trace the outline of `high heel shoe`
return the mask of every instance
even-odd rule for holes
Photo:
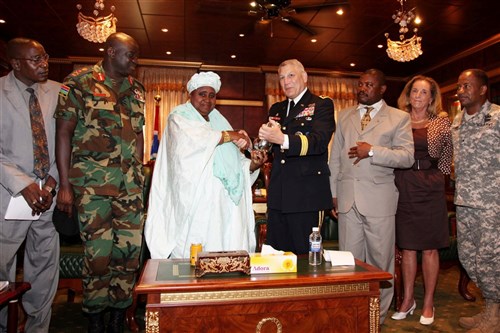
[[[421,314],[420,320],[420,324],[425,325],[431,325],[434,321],[435,309],[433,306],[433,312],[432,317],[425,317],[422,315]]]
[[[415,299],[413,304],[408,311],[404,312],[397,312],[395,313],[390,317],[394,320],[402,320],[406,318],[408,314],[413,315],[414,311],[416,308],[416,302]]]

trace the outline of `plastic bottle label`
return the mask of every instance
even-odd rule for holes
[[[321,250],[321,242],[311,242],[310,249],[311,252],[320,252]]]

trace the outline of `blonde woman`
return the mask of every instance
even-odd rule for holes
[[[439,272],[439,258],[438,249],[449,246],[449,235],[447,219],[447,210],[445,194],[444,175],[451,174],[452,146],[450,130],[450,121],[446,116],[442,117],[441,97],[438,85],[432,78],[421,76],[415,76],[406,85],[398,100],[398,108],[410,112],[415,149],[415,162],[412,168],[395,170],[396,184],[400,193],[396,218],[396,243],[402,251],[402,272],[404,287],[404,297],[399,311],[393,314],[392,319],[401,320],[412,314],[417,306],[414,297],[414,285],[417,268],[417,251],[422,251],[422,270],[424,286],[424,297],[420,321],[421,325],[431,325],[434,321],[435,312],[433,300]]]

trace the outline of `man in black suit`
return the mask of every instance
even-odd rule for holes
[[[307,74],[302,64],[296,58],[280,63],[278,70],[280,84],[288,100],[273,104],[269,112],[269,124],[262,125],[259,131],[259,138],[273,143],[272,152],[274,157],[269,186],[267,203],[268,209],[267,244],[277,249],[302,254],[309,253],[309,242],[308,238],[313,226],[318,226],[320,211],[332,209],[331,192],[329,186],[328,145],[335,129],[334,110],[333,101],[329,98],[320,97],[313,94],[307,89]]]

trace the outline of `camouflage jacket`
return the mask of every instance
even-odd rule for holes
[[[500,197],[499,193],[500,181],[500,106],[487,101],[482,107],[480,111],[467,121],[463,118],[465,110],[458,114],[454,120],[451,129],[453,142],[456,180],[455,199],[456,205],[500,211]]]
[[[131,76],[123,80],[118,95],[113,91],[111,78],[106,77],[101,61],[92,67],[80,69],[69,75],[65,80],[61,88],[58,105],[54,117],[69,120],[76,119],[77,121],[71,144],[72,148],[69,180],[77,193],[117,196],[123,180],[128,193],[141,193],[144,180],[140,155],[136,148],[136,138],[142,134],[142,128],[144,124],[144,88],[142,84]]]

